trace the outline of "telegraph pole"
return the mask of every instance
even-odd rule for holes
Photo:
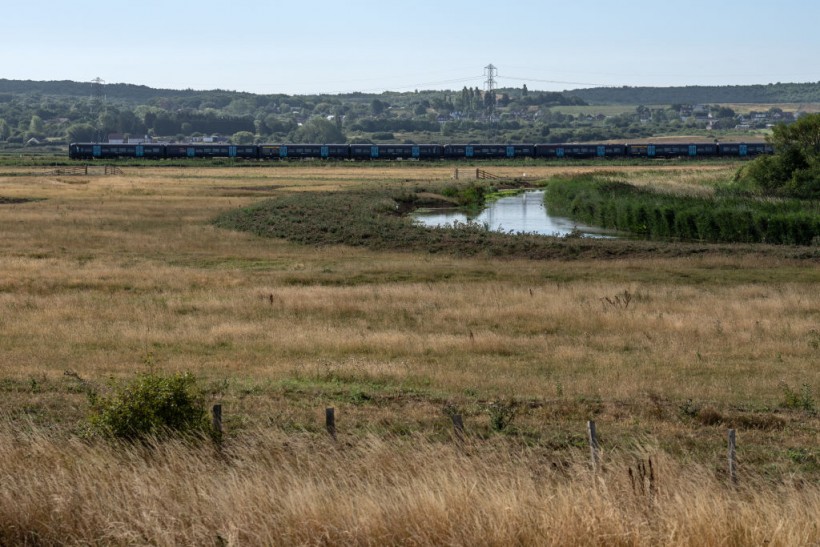
[[[92,88],[91,107],[91,113],[97,115],[97,118],[94,123],[96,134],[96,142],[101,142],[101,132],[99,115],[102,110],[102,106],[104,99],[104,95],[103,88],[105,81],[99,77],[97,77],[91,81]]]

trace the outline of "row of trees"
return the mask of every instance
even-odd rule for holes
[[[563,94],[522,89],[503,89],[493,94],[466,86],[460,91],[429,91],[398,93],[299,96],[277,95],[256,95],[223,91],[204,92],[151,90],[137,86],[106,86],[91,95],[88,87],[83,96],[70,96],[82,86],[68,82],[53,82],[54,95],[46,94],[50,87],[40,82],[32,93],[21,93],[22,86],[0,79],[0,142],[23,143],[34,137],[38,140],[73,141],[103,140],[111,133],[175,139],[214,134],[231,136],[237,141],[323,140],[315,136],[331,134],[336,141],[384,140],[399,135],[402,140],[417,139],[475,140],[489,137],[511,142],[532,141],[547,142],[610,139],[630,139],[680,131],[707,131],[704,119],[680,120],[680,105],[669,107],[639,107],[632,111],[606,117],[595,116],[596,106],[581,114],[583,100]],[[715,107],[711,124],[715,129],[733,129],[739,119],[730,108]]]

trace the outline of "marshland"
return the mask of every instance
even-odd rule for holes
[[[598,240],[489,233],[479,227],[433,231],[411,224],[404,210],[448,193],[453,168],[437,164],[327,164],[306,162],[263,167],[123,165],[122,174],[58,176],[38,167],[3,166],[0,176],[0,413],[0,544],[547,544],[800,545],[820,542],[820,415],[820,254],[819,247],[690,241]],[[218,445],[206,438],[151,438],[135,444],[101,437],[90,430],[88,385],[107,393],[143,374],[191,373],[205,405],[222,404],[224,436]],[[521,186],[548,185],[550,178],[592,173],[675,194],[707,195],[736,171],[737,163],[598,166],[502,165],[491,171]],[[597,422],[603,467],[591,471],[585,429],[588,419]],[[738,435],[738,483],[726,477],[726,432],[731,427]],[[323,428],[325,407],[337,410],[337,440]],[[465,440],[454,439],[450,417],[463,415]]]

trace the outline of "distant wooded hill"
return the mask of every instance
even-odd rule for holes
[[[820,82],[815,83],[781,83],[762,85],[728,86],[647,87],[610,87],[583,89],[566,91],[565,95],[578,97],[589,103],[596,104],[628,104],[632,105],[665,104],[703,104],[726,103],[797,103],[820,102]]]
[[[142,103],[157,98],[173,98],[194,97],[206,94],[216,94],[229,95],[237,97],[248,96],[253,94],[231,91],[215,90],[209,91],[157,89],[139,85],[127,84],[106,84],[103,86],[105,97],[112,99],[116,99],[129,102]],[[0,79],[0,94],[28,94],[37,93],[50,96],[87,97],[92,96],[92,82],[56,81],[37,81]]]
[[[704,104],[727,103],[797,103],[820,102],[820,82],[814,83],[779,83],[763,85],[723,86],[647,87],[603,87],[565,91],[562,95],[578,98],[593,104]],[[171,98],[200,97],[204,95],[221,95],[227,98],[252,97],[252,93],[223,90],[184,90],[158,89],[132,84],[104,84],[104,94],[110,99],[139,103],[162,97]],[[0,79],[0,93],[15,94],[39,93],[43,95],[89,97],[92,93],[92,84],[88,82],[60,81],[28,81]],[[369,94],[352,93],[335,97],[362,98],[372,96]],[[270,94],[282,97],[287,97],[282,94]]]

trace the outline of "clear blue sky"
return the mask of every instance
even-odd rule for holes
[[[4,9],[0,25],[0,79],[89,81],[98,76],[108,83],[129,83],[162,88],[226,89],[251,92],[296,94],[425,89],[461,89],[464,85],[483,87],[483,67],[491,63],[498,67],[498,85],[533,89],[560,90],[597,85],[628,86],[722,85],[820,81],[820,31],[820,3],[815,0],[739,1],[668,0],[642,1],[527,0],[349,1],[142,0],[123,2],[76,0],[16,3]]]

